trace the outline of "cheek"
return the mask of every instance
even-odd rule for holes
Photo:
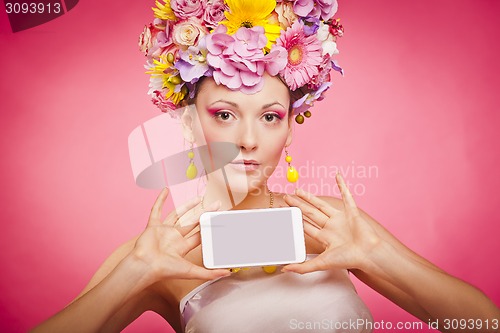
[[[261,146],[266,153],[269,157],[269,161],[274,164],[278,161],[282,153],[287,140],[288,132],[288,128],[283,129],[278,132],[272,134],[268,132],[267,135],[265,134],[262,135]]]
[[[202,116],[197,118],[197,123],[194,127],[194,131],[195,139],[198,145],[205,144],[211,142],[223,142],[227,141],[227,134],[222,131],[212,122],[207,118]]]

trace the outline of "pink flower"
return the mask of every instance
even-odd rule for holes
[[[275,11],[277,14],[277,19],[283,29],[285,29],[291,26],[297,19],[297,17],[293,11],[292,4],[290,3],[281,3],[276,5]]]
[[[332,68],[332,64],[331,57],[328,55],[324,55],[323,60],[320,66],[318,66],[319,71],[317,75],[315,76],[308,82],[307,87],[312,90],[316,90],[317,89],[323,84],[330,81],[330,72]]]
[[[201,20],[197,18],[189,18],[189,19],[176,23],[173,28],[172,37],[174,43],[186,49],[190,46],[196,45],[199,39],[209,33],[207,29],[203,25]]]
[[[139,38],[139,47],[140,51],[144,53],[146,55],[148,54],[148,50],[152,48],[153,44],[152,31],[150,30],[154,29],[151,23],[149,26],[145,26],[145,27]]]
[[[313,17],[320,18],[325,21],[329,20],[336,12],[338,8],[337,0],[294,0],[293,9],[296,14],[302,17]]]
[[[207,27],[215,29],[218,26],[219,22],[225,19],[224,11],[228,11],[229,10],[228,6],[224,2],[224,0],[215,0],[211,1],[210,0],[207,4],[203,15],[203,19]]]
[[[303,23],[296,21],[293,25],[284,32],[282,32],[281,36],[277,39],[276,44],[285,48],[288,52],[287,63],[286,67],[280,71],[280,75],[284,78],[287,84],[292,91],[297,89],[309,82],[312,78],[318,74],[319,68],[323,61],[321,43],[314,35],[309,36],[305,36]]]
[[[234,35],[227,35],[227,29],[224,25],[220,25],[213,33],[207,36],[206,40],[206,44],[208,52],[207,57],[207,61],[210,66],[214,68],[213,77],[217,84],[222,84],[233,90],[239,90],[247,94],[252,94],[261,90],[264,84],[262,77],[266,71],[271,75],[276,75],[286,64],[286,50],[279,46],[274,45],[269,54],[264,55],[263,49],[267,42],[263,27],[257,26],[250,29],[243,27],[239,29]]]
[[[203,1],[195,0],[170,0],[170,6],[174,12],[175,16],[181,19],[187,19],[191,17],[195,17],[200,18],[202,17],[204,8],[203,7]]]
[[[175,117],[174,111],[176,110],[177,106],[170,101],[171,100],[166,100],[164,97],[164,93],[158,90],[154,90],[152,94],[152,101],[155,106],[156,106],[163,112],[169,113],[172,117]]]

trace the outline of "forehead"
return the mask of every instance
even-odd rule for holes
[[[196,100],[197,103],[208,105],[214,102],[222,99],[242,106],[249,107],[254,106],[257,108],[271,103],[278,102],[288,108],[290,101],[290,96],[288,88],[278,77],[272,77],[266,74],[263,78],[264,82],[263,88],[258,92],[254,94],[246,94],[236,90],[232,90],[222,85],[217,85],[212,78],[208,78],[204,79],[200,86],[196,87],[199,89]]]

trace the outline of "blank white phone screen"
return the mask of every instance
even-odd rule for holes
[[[212,241],[214,265],[237,265],[243,263],[262,263],[274,261],[293,261],[295,258],[295,251],[292,218],[291,211],[272,211],[270,212],[263,212],[256,214],[238,214],[218,215],[211,218]]]

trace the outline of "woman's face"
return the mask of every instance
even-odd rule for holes
[[[218,85],[210,78],[205,79],[200,86],[196,101],[196,113],[199,121],[192,121],[192,130],[196,145],[208,144],[212,142],[227,142],[235,144],[240,149],[240,154],[224,168],[229,182],[236,179],[240,184],[231,184],[233,191],[239,189],[243,192],[250,192],[263,185],[276,168],[285,145],[289,145],[291,141],[291,124],[288,112],[290,101],[288,88],[276,77],[272,77],[266,74],[264,78],[264,88],[251,96],[238,91],[233,91],[222,85]],[[242,180],[246,179],[246,184],[242,184]]]

